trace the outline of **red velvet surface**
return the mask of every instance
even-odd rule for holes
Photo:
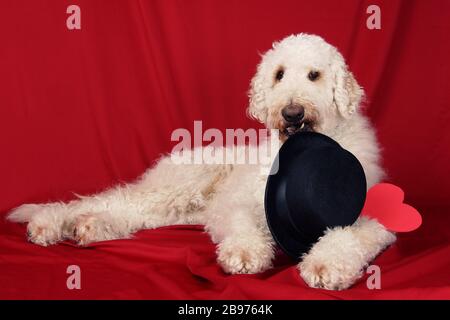
[[[0,298],[72,298],[76,299],[91,298],[248,298],[329,299],[450,298],[450,147],[450,94],[448,77],[450,73],[450,1],[338,1],[188,0],[122,1],[117,0],[21,1],[0,2]],[[382,270],[382,290],[368,290],[364,278],[348,291],[334,292],[307,288],[294,265],[282,254],[278,255],[274,269],[259,275],[225,275],[215,261],[214,246],[200,226],[180,226],[141,231],[134,239],[104,242],[82,249],[67,243],[45,248],[25,242],[25,226],[3,221],[6,212],[19,204],[73,199],[73,193],[90,194],[121,181],[131,181],[151,165],[158,155],[171,149],[170,133],[177,127],[192,129],[194,120],[202,120],[204,128],[246,128],[259,126],[245,116],[248,84],[259,60],[258,53],[269,49],[272,41],[299,31],[318,34],[340,49],[367,95],[366,110],[378,131],[390,180],[405,189],[407,201],[422,211],[424,223],[416,232],[400,235],[397,243],[375,260]],[[368,30],[365,23],[366,9],[371,3],[381,6],[382,30]],[[66,7],[71,4],[80,5],[82,14],[81,30],[66,29]],[[66,267],[73,264],[81,266],[82,290],[67,290]]]

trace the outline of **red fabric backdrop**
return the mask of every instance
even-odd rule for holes
[[[450,169],[450,94],[448,77],[450,73],[450,1],[391,1],[207,0],[160,0],[148,1],[90,0],[32,1],[19,0],[0,2],[0,219],[0,298],[404,298],[450,298]],[[203,127],[228,128],[259,126],[245,116],[248,84],[259,60],[259,54],[268,49],[273,41],[298,32],[318,33],[341,50],[367,95],[367,112],[373,121],[384,149],[384,162],[391,180],[405,189],[407,200],[422,211],[424,223],[418,231],[400,236],[399,242],[375,260],[382,270],[382,290],[367,290],[364,279],[348,291],[338,292],[308,289],[286,257],[280,255],[275,269],[260,275],[226,276],[215,263],[214,247],[200,227],[171,227],[139,232],[135,239],[104,242],[83,250],[64,244],[46,249],[25,242],[25,227],[4,222],[4,215],[11,208],[25,202],[42,202],[73,198],[73,192],[81,194],[93,193],[120,181],[129,181],[136,177],[162,153],[171,149],[170,133],[177,127],[192,128],[194,120],[203,120]],[[66,287],[66,267],[71,264],[80,265],[82,272],[82,290],[69,291]],[[81,30],[67,30],[66,9],[72,3],[81,7]],[[366,29],[367,6],[377,3],[381,9],[381,30]]]

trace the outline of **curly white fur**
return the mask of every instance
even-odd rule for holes
[[[119,186],[90,197],[81,197],[68,203],[30,204],[19,206],[8,216],[11,221],[28,222],[29,241],[46,246],[65,239],[73,239],[83,245],[96,241],[130,237],[136,230],[176,224],[203,224],[217,246],[218,261],[227,273],[252,273],[261,272],[271,267],[274,254],[274,242],[266,224],[263,203],[266,176],[261,175],[258,165],[175,165],[167,155],[134,183]],[[371,125],[358,109],[364,92],[348,70],[341,53],[318,36],[301,34],[290,36],[275,45],[264,55],[251,84],[248,114],[265,124],[269,128],[284,129],[286,125],[281,115],[281,109],[290,103],[301,104],[305,110],[305,118],[313,130],[330,136],[355,155],[363,165],[369,186],[379,182],[384,175],[379,163],[379,148]],[[375,221],[361,218],[353,226],[328,230],[303,258],[299,265],[300,273],[309,286],[330,289],[345,289],[352,285],[361,275],[363,269],[378,253],[395,240],[395,236]],[[307,78],[311,70],[320,71],[320,77],[315,82]],[[281,67],[285,73],[281,81],[275,81],[274,76]],[[287,139],[288,135],[281,135],[282,142]]]

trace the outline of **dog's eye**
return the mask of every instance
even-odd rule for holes
[[[308,79],[311,81],[313,81],[317,80],[320,76],[320,72],[316,71],[310,71],[308,74]]]
[[[277,82],[281,81],[284,75],[284,70],[285,69],[282,68],[278,69],[278,70],[275,75],[275,79]]]

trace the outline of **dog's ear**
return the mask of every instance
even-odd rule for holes
[[[333,97],[335,106],[341,115],[346,118],[350,118],[358,107],[364,94],[364,92],[355,79],[353,75],[348,69],[341,54],[336,51],[336,57],[332,67],[334,71],[334,76]]]
[[[249,99],[249,105],[247,109],[247,113],[250,118],[255,119],[262,123],[265,123],[267,119],[267,109],[265,105],[265,101],[263,84],[263,80],[260,75],[260,66],[255,75],[251,81],[250,88],[248,93]]]

